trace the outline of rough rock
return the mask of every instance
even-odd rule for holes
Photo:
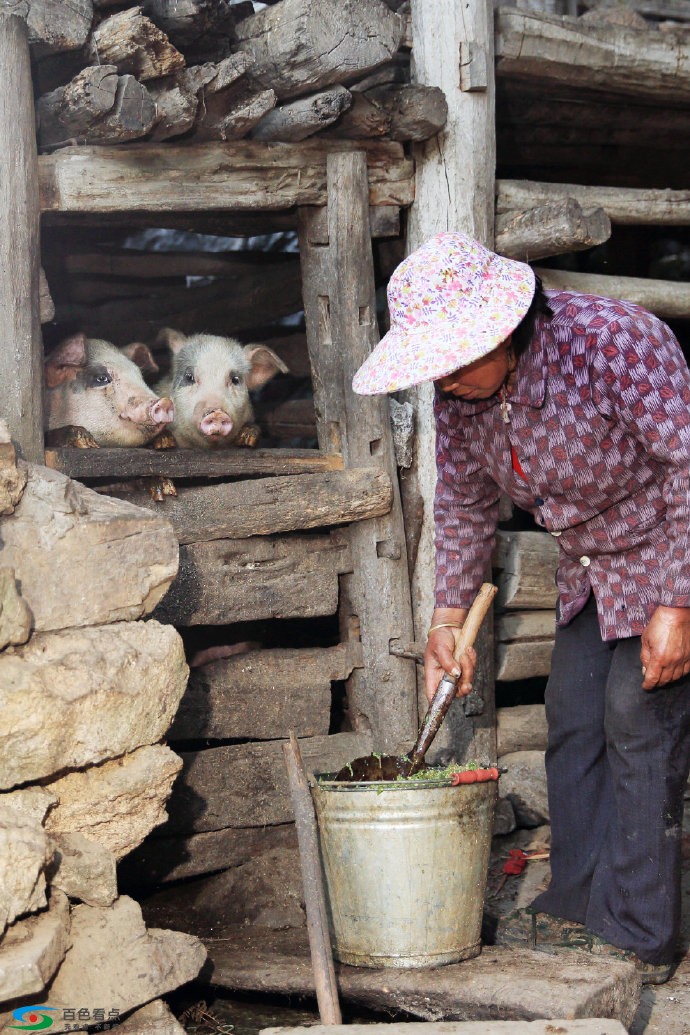
[[[532,750],[511,752],[500,757],[501,764],[507,768],[507,772],[500,777],[501,795],[507,797],[513,806],[518,826],[534,827],[549,821],[549,816],[544,759],[544,752]]]
[[[156,999],[195,978],[205,961],[206,951],[199,940],[189,935],[174,931],[146,930],[139,905],[129,897],[120,897],[112,906],[105,908],[79,905],[72,910],[71,949],[50,988],[45,1005],[57,1008],[51,1032],[65,1031],[65,1024],[60,1015],[60,1009],[80,1003],[104,1005],[123,1014]]]
[[[12,443],[8,426],[5,420],[0,419],[0,515],[11,514],[19,501],[27,481],[27,465],[17,461],[16,450]]]
[[[495,808],[492,835],[495,836],[503,836],[508,834],[516,829],[517,823],[514,809],[511,802],[508,798],[502,797],[497,799]]]
[[[59,888],[72,899],[94,906],[110,906],[118,896],[116,866],[116,860],[113,853],[78,833],[58,833],[53,836],[54,855],[52,871],[50,879],[51,886]]]
[[[0,795],[0,935],[16,918],[45,908],[47,903],[45,869],[51,858],[52,852],[45,832],[40,823],[30,818],[19,815],[10,807],[4,807]]]
[[[11,644],[22,644],[28,640],[32,625],[32,615],[29,607],[19,594],[17,587],[14,570],[10,568],[0,568],[0,650]]]
[[[0,787],[7,788],[115,757],[160,739],[165,734],[184,692],[188,673],[182,642],[175,628],[153,621],[35,634],[27,645],[0,654]]]
[[[157,999],[131,1014],[119,1024],[117,1029],[118,1035],[185,1035],[185,1030],[172,1013],[170,1009],[164,1001]]]
[[[60,891],[53,891],[51,895],[49,910],[17,922],[8,929],[0,946],[0,1002],[36,995],[43,990],[63,960],[69,946],[70,917],[68,899]]]
[[[202,937],[221,937],[227,925],[243,923],[278,929],[303,926],[305,922],[299,853],[297,848],[279,848],[264,853],[244,865],[232,868],[208,878],[174,886],[157,893],[146,900],[142,907],[146,923],[150,925],[180,928]]]
[[[0,812],[8,817],[19,818],[24,821],[30,820],[38,825],[42,825],[48,812],[57,802],[56,797],[42,787],[36,786],[19,789],[0,795]]]
[[[272,1027],[261,1030],[260,1035],[329,1035],[557,1035],[626,1035],[626,1030],[619,1021],[602,1018],[590,1018],[575,1020],[555,1018],[551,1020],[523,1021],[481,1021],[401,1022],[370,1024],[355,1024],[326,1026],[317,1024],[309,1027]]]
[[[178,565],[178,545],[170,524],[162,517],[134,505],[99,494],[57,472],[37,465],[30,465],[27,486],[12,515],[2,522],[3,564],[14,569],[23,596],[33,614],[36,631],[45,631],[136,619],[152,611],[174,579]]]
[[[71,773],[48,785],[48,790],[58,798],[58,804],[48,817],[46,828],[51,835],[78,832],[110,851],[119,859],[141,843],[147,834],[166,819],[165,806],[174,780],[182,766],[181,760],[168,747],[158,745],[141,748],[123,757],[83,771]]]
[[[542,704],[505,707],[497,709],[497,757],[517,751],[533,750],[542,751],[546,750],[548,733],[545,708]]]

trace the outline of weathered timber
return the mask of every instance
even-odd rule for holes
[[[604,209],[613,224],[638,225],[690,225],[690,190],[665,190],[588,186],[514,180],[498,180],[497,184],[496,205],[497,215],[528,209],[566,197],[575,198],[586,212],[600,207]]]
[[[55,317],[55,308],[46,276],[42,266],[39,271],[39,299],[40,321],[42,325],[49,322]]]
[[[393,485],[392,505],[384,519],[356,525],[349,530],[354,573],[342,579],[341,622],[344,639],[361,638],[365,664],[347,682],[349,712],[354,728],[371,729],[376,747],[388,751],[408,745],[416,727],[415,667],[411,660],[392,656],[388,648],[391,640],[413,640],[406,550],[388,405],[387,399],[356,396],[351,390],[351,378],[377,339],[374,273],[368,222],[366,159],[362,152],[328,158],[328,246],[315,245],[310,232],[313,209],[300,212],[300,234],[307,341],[313,370],[318,439],[323,450],[342,452],[346,468],[373,460]]]
[[[155,106],[155,126],[151,136],[152,141],[161,141],[173,138],[190,130],[194,124],[199,104],[196,92],[190,88],[184,80],[182,75],[167,77],[151,82],[148,87],[148,92]]]
[[[258,89],[249,84],[241,88],[219,92],[208,98],[201,106],[194,133],[194,139],[199,141],[218,140],[224,141],[241,139],[276,106],[277,96],[272,89]]]
[[[497,757],[517,751],[545,751],[547,746],[548,730],[544,704],[505,707],[497,709]]]
[[[89,35],[93,18],[93,0],[30,0],[26,19],[29,35],[29,41],[38,55],[50,54],[81,49]]]
[[[517,78],[530,78],[553,84],[570,84],[581,90],[593,89],[642,97],[651,97],[658,101],[669,100],[676,104],[690,99],[690,44],[674,37],[654,32],[643,33],[617,26],[592,25],[567,18],[557,18],[503,7],[497,12],[496,35],[496,75]]]
[[[300,264],[295,256],[285,256],[262,268],[261,275],[247,273],[234,279],[199,287],[184,288],[174,285],[151,295],[111,300],[89,307],[76,303],[58,304],[58,315],[61,321],[76,320],[81,329],[90,336],[117,342],[120,335],[123,345],[136,338],[153,339],[162,325],[172,325],[187,335],[196,332],[200,326],[209,333],[229,334],[256,326],[257,320],[268,323],[301,310]]]
[[[142,0],[143,12],[164,31],[169,38],[185,55],[187,59],[208,60],[208,54],[226,53],[230,48],[234,27],[238,19],[237,6],[228,4],[226,0],[177,0],[172,4],[167,0]],[[245,17],[254,9],[243,3],[241,17]]]
[[[348,141],[307,140],[297,144],[265,143],[248,141],[190,146],[136,144],[114,148],[65,148],[54,154],[40,156],[39,171],[43,210],[93,213],[114,212],[161,212],[240,209],[283,209],[298,205],[324,205],[326,201],[326,159],[329,153],[351,150]],[[369,202],[374,205],[410,205],[414,196],[413,163],[404,157],[401,145],[393,142],[373,142],[360,145],[366,151],[369,174]]]
[[[129,280],[168,279],[173,278],[183,279],[189,276],[221,278],[234,278],[248,275],[261,277],[267,269],[270,276],[271,267],[278,265],[283,257],[264,253],[240,253],[236,252],[210,254],[206,252],[144,252],[129,249],[115,252],[95,251],[81,251],[67,252],[60,257],[62,268],[71,276],[83,277],[88,276],[114,278]],[[296,261],[288,259],[288,263]]]
[[[171,522],[180,543],[186,543],[228,538],[238,538],[345,523],[383,515],[389,512],[394,497],[390,477],[377,467],[370,466],[339,471],[227,483],[197,488],[180,488],[177,497],[166,497],[165,503],[155,503],[143,493],[130,493],[125,496],[130,501],[154,511]]]
[[[542,610],[553,609],[557,595],[554,579],[558,561],[558,548],[556,539],[546,533],[536,532],[516,532],[498,531],[492,566],[497,570],[496,583],[498,587],[497,605],[513,610],[526,609]]]
[[[179,626],[196,625],[223,625],[242,621],[272,618],[311,617],[335,613],[338,606],[338,575],[353,568],[346,537],[341,532],[329,535],[268,537],[202,542],[181,547],[178,577],[156,612],[156,617]]]
[[[356,662],[361,663],[361,651],[345,643],[329,648],[277,649],[253,651],[217,660],[191,672],[188,685],[166,739],[172,742],[203,738],[221,740],[236,739],[269,740],[284,738],[289,728],[302,738],[328,734],[331,708],[331,681],[348,679]]]
[[[364,96],[382,109],[389,116],[390,122],[389,136],[395,141],[424,141],[438,133],[446,123],[448,115],[448,107],[444,93],[440,88],[418,84],[409,84],[401,85],[392,84],[369,89]]]
[[[177,73],[177,77],[184,82],[187,87],[197,93],[203,92],[202,96],[204,100],[217,93],[225,90],[236,82],[252,66],[253,58],[242,50],[228,55],[218,62],[207,62],[189,67]]]
[[[0,384],[0,414],[7,421],[12,438],[25,459],[40,461],[43,455],[42,352],[39,273],[40,265],[38,178],[37,168],[32,78],[26,25],[16,16],[3,16],[0,11],[0,63],[8,88],[0,92],[0,134],[4,144],[0,158],[0,211],[5,214],[0,242],[0,336],[3,374]]]
[[[553,636],[548,639],[525,642],[498,643],[496,647],[496,679],[507,682],[548,676],[551,669],[551,659],[554,643]]]
[[[64,447],[45,451],[45,465],[81,481],[109,477],[127,478],[154,475],[176,478],[219,477],[238,477],[301,474],[343,469],[342,458],[334,454],[324,454],[314,449],[255,449],[233,448],[211,452],[206,450],[176,449],[171,450],[114,448],[86,449]]]
[[[169,821],[158,829],[161,835],[217,830],[229,827],[258,827],[289,822],[293,819],[286,778],[281,741],[265,741],[182,753],[183,771],[176,783],[168,805]],[[335,772],[353,758],[370,753],[373,740],[368,733],[341,733],[336,735],[305,738],[300,744],[307,769],[319,772]]]
[[[534,642],[542,640],[553,640],[554,636],[556,617],[555,610],[510,611],[499,614],[496,619],[495,626],[495,636],[497,643],[524,642]]]
[[[609,275],[574,273],[566,271],[537,268],[535,272],[541,277],[545,287],[560,290],[580,292],[630,301],[640,305],[664,319],[690,319],[690,284],[649,278],[620,277]]]
[[[157,837],[155,832],[124,859],[118,867],[118,873],[123,886],[130,882],[137,887],[155,887],[159,884],[236,867],[252,861],[255,857],[264,852],[286,847],[296,847],[295,825],[290,823],[259,828],[230,828],[194,834],[188,837]]]
[[[585,214],[579,202],[571,197],[540,205],[528,211],[505,214],[497,217],[495,247],[498,253],[524,261],[533,261],[547,257],[590,248],[607,240],[611,234],[611,222],[603,208],[597,208]]]
[[[293,399],[285,402],[276,407],[262,419],[270,436],[281,441],[290,441],[296,437],[301,438],[316,439],[317,435],[316,419],[313,399]]]
[[[335,964],[341,998],[389,1013],[401,1013],[427,1021],[475,1020],[478,1026],[470,1035],[493,1035],[491,1024],[497,1018],[539,1022],[539,1018],[581,1017],[618,1018],[628,1027],[639,1003],[639,977],[628,962],[565,951],[548,954],[515,947],[485,946],[480,956],[460,963],[419,970],[412,968],[386,969],[384,981],[380,970]],[[225,927],[222,939],[205,938],[212,964],[209,981],[216,987],[256,992],[313,995],[314,987],[306,928],[278,931],[238,925],[234,931]],[[618,1035],[620,1029],[607,1020],[591,1029],[577,1030],[584,1021],[568,1020],[561,1025],[553,1019],[536,1030],[533,1035],[555,1035],[549,1028],[565,1027],[567,1035],[610,1035]],[[412,1035],[427,1035],[428,1024],[422,1029],[412,1027]],[[374,1025],[374,1035],[381,1035],[381,1029]],[[432,1024],[429,1035],[436,1035]],[[447,1035],[454,1035],[451,1024]]]
[[[156,119],[156,107],[146,88],[131,75],[119,75],[115,65],[90,66],[79,72],[69,83],[41,97],[37,105],[39,143],[43,146],[52,146],[66,142],[111,144],[142,137],[150,131]]]
[[[93,64],[114,64],[120,73],[134,75],[140,80],[154,79],[171,74],[185,66],[184,57],[170,42],[165,34],[149,19],[143,15],[141,7],[131,7],[112,15],[101,22],[94,30],[86,48],[87,56]]]
[[[391,126],[391,115],[363,93],[352,94],[352,103],[328,133],[329,139],[335,137],[360,141],[385,137],[389,134]]]
[[[484,1],[460,6],[453,0],[411,0],[411,25],[414,48],[413,82],[442,89],[449,107],[447,123],[435,138],[411,147],[416,161],[416,195],[408,219],[407,251],[412,251],[434,234],[451,228],[469,234],[493,248],[494,238],[493,187],[496,163],[495,126],[495,87],[492,73],[494,39],[493,4]],[[424,385],[405,394],[413,405],[416,434],[413,463],[402,483],[408,554],[412,560],[411,580],[415,630],[420,641],[429,627],[434,602],[434,537],[433,502],[436,479],[432,384]],[[484,701],[484,712],[469,722],[461,710],[453,706],[436,741],[438,748],[452,750],[458,758],[493,757],[495,753],[493,709],[493,650],[491,622],[485,622],[476,645],[479,659],[474,684]],[[464,60],[470,48],[474,49],[473,89],[459,89],[460,65]],[[475,70],[481,56],[487,72],[484,88],[478,90]],[[418,682],[420,712],[426,707],[421,672]]]
[[[327,127],[349,108],[352,102],[352,94],[339,84],[329,89],[278,107],[266,115],[254,128],[251,135],[255,139],[271,141],[301,141]]]
[[[313,92],[326,86],[356,78],[392,58],[402,40],[402,21],[380,0],[321,0],[317,5],[308,0],[285,0],[275,8],[268,8],[246,19],[238,25],[236,33],[242,47],[252,53],[256,60],[252,75],[263,85],[274,88],[281,99]]]

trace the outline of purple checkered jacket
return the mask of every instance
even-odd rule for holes
[[[488,569],[496,530],[499,494],[505,493],[557,539],[560,549],[556,580],[560,596],[560,625],[565,625],[583,608],[592,588],[596,596],[602,637],[607,640],[640,635],[657,606],[690,607],[690,373],[675,336],[663,322],[635,304],[571,292],[546,292],[554,317],[539,316],[531,345],[519,359],[515,384],[508,398],[510,423],[504,423],[497,395],[482,401],[465,401],[436,394],[436,606],[468,608]],[[511,444],[515,449],[525,480],[512,468]]]

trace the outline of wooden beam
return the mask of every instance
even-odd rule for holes
[[[655,279],[624,277],[599,274],[589,274],[538,268],[534,271],[541,277],[545,287],[560,290],[572,291],[631,301],[642,306],[663,319],[690,319],[690,284],[676,281],[667,281]]]
[[[554,610],[508,611],[496,616],[496,679],[504,681],[513,681],[549,675],[555,633],[556,615]]]
[[[512,258],[528,262],[552,256],[590,248],[607,240],[611,234],[611,222],[602,207],[585,214],[579,202],[572,198],[563,198],[524,211],[505,213],[497,217],[495,248],[497,252]]]
[[[269,740],[285,737],[287,725],[299,736],[309,737],[329,734],[332,680],[346,680],[354,667],[354,653],[348,645],[341,644],[330,648],[314,648],[257,650],[216,661],[191,672],[188,685],[166,739],[170,743],[195,739],[231,739]]]
[[[498,531],[492,566],[497,570],[496,583],[499,591],[496,600],[500,607],[513,610],[553,610],[557,595],[554,579],[558,561],[558,547],[556,539],[548,534],[540,532],[518,532]]]
[[[94,12],[92,0],[32,0],[28,5],[27,23],[29,34],[29,41],[36,54],[40,56],[67,51],[79,50],[85,44],[92,24]],[[17,0],[10,0],[18,7]]]
[[[0,211],[4,214],[3,231],[0,235],[0,355],[2,359],[2,377],[0,381],[0,413],[8,424],[11,436],[24,459],[40,463],[43,456],[43,412],[42,397],[43,359],[40,314],[40,272],[39,205],[35,122],[29,46],[26,25],[18,18],[0,13],[0,62],[6,87],[0,93],[0,133],[4,143],[0,155]]]
[[[328,245],[315,244],[311,232],[313,209],[300,212],[300,244],[307,339],[314,378],[318,438],[322,449],[342,452],[346,468],[371,463],[392,487],[391,507],[377,519],[355,525],[349,531],[354,571],[341,580],[342,596],[340,613],[343,639],[361,639],[364,663],[347,682],[348,708],[352,728],[370,730],[377,750],[398,751],[408,747],[416,731],[416,676],[413,662],[390,655],[390,640],[412,640],[412,610],[403,524],[387,398],[355,396],[351,388],[351,378],[378,338],[373,262],[368,221],[366,156],[361,153],[331,155],[328,161]]]
[[[390,477],[378,468],[370,466],[340,471],[226,483],[198,488],[180,488],[177,497],[167,497],[163,503],[155,503],[147,493],[121,493],[123,498],[154,511],[171,522],[180,543],[186,543],[252,536],[345,523],[383,515],[389,512],[394,497]]]
[[[537,80],[552,84],[570,84],[581,91],[594,90],[672,101],[675,105],[690,100],[690,44],[678,37],[654,32],[642,32],[617,26],[598,25],[569,18],[552,17],[511,8],[502,8],[497,12],[496,31],[496,72],[497,76]]]
[[[281,740],[218,747],[194,752],[181,753],[185,767],[175,783],[168,807],[169,821],[157,829],[157,834],[164,837],[173,832],[189,833],[222,829],[227,827],[252,828],[291,822],[293,815],[287,786]],[[335,772],[353,758],[368,754],[372,748],[371,734],[349,732],[302,739],[300,745],[306,766],[315,772]]]
[[[524,210],[565,198],[575,198],[586,212],[602,207],[613,224],[634,225],[690,225],[690,190],[668,190],[589,186],[567,183],[547,183],[522,180],[498,180],[497,184],[496,205],[497,214],[503,215],[518,210]]]
[[[45,465],[81,481],[106,478],[128,478],[146,476],[161,476],[175,478],[273,476],[294,475],[341,470],[343,466],[342,457],[335,454],[325,454],[313,449],[249,449],[237,448],[215,451],[184,449],[168,450],[115,448],[87,449],[65,447],[45,450]]]
[[[255,536],[250,538],[196,543],[181,547],[178,576],[155,612],[156,619],[178,626],[205,625],[222,625],[273,618],[316,617],[336,613],[338,605],[338,575],[353,570],[348,538],[342,532],[329,535],[311,535]]]
[[[326,160],[329,153],[352,150],[347,141],[305,141],[295,144],[241,141],[184,146],[138,144],[115,147],[69,147],[38,159],[42,211],[98,213],[119,212],[180,212],[218,210],[277,210],[299,205],[324,205],[326,201]],[[401,144],[390,142],[367,142],[361,145],[367,152],[370,204],[404,206],[411,204],[414,195],[413,163],[404,156]]]
[[[442,89],[448,103],[448,118],[442,131],[431,140],[411,148],[417,164],[416,197],[409,216],[407,247],[409,253],[436,233],[450,229],[466,233],[494,247],[495,108],[493,3],[488,0],[459,4],[454,0],[411,0],[414,82]],[[405,394],[414,405],[416,434],[414,462],[401,483],[411,569],[416,640],[425,641],[434,602],[434,538],[433,501],[436,481],[433,385],[427,384]],[[474,733],[461,708],[454,705],[434,745],[455,751],[458,757],[495,757],[493,718],[493,649],[491,623],[486,622],[475,645],[480,659],[474,683],[484,700],[484,713],[474,721]],[[418,682],[420,712],[426,707],[421,673]],[[486,73],[484,87],[477,80],[482,64]]]

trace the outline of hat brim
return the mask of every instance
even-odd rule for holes
[[[444,377],[488,354],[505,340],[524,317],[533,299],[535,286],[535,273],[527,264],[496,256],[482,285],[483,289],[475,305],[464,310],[461,320],[440,320],[419,325],[415,328],[405,328],[395,325],[384,335],[354,376],[352,386],[356,394],[367,395],[390,393]]]

